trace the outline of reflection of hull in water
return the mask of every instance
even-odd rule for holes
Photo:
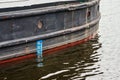
[[[99,58],[99,55],[101,54],[97,53],[97,52],[101,45],[98,41],[99,41],[97,36],[95,38],[84,44],[79,45],[69,48],[66,49],[53,54],[52,55],[44,56],[44,61],[40,63],[44,65],[42,66],[44,67],[38,68],[35,66],[39,63],[34,63],[36,62],[36,58],[32,58],[24,60],[18,62],[14,62],[14,64],[5,64],[0,66],[0,70],[2,74],[0,74],[0,79],[4,78],[1,76],[6,75],[8,75],[5,77],[9,77],[9,80],[20,80],[22,75],[22,80],[32,80],[34,78],[36,80],[41,79],[46,80],[50,80],[54,78],[62,80],[67,80],[71,78],[71,76],[66,76],[66,77],[63,75],[69,75],[78,76],[78,74],[80,74],[82,75],[79,75],[78,80],[83,78],[83,80],[87,77],[93,76],[96,75],[100,75],[98,74],[102,72],[98,69],[100,68],[98,64],[100,56]],[[56,74],[57,71],[57,73],[61,72],[61,74]],[[33,75],[29,77],[26,75]],[[78,73],[74,75],[73,74],[73,73]],[[34,69],[30,69],[33,68],[34,66]],[[67,73],[65,72],[68,71]],[[56,75],[51,75],[54,74]],[[89,69],[89,73],[88,71]],[[2,73],[3,72],[5,73]],[[13,73],[10,73],[11,72]],[[48,76],[49,75],[51,76]]]
[[[43,47],[44,51],[49,52],[53,50],[59,50],[57,49],[62,48],[69,47],[66,45],[72,45],[84,42],[90,39],[97,33],[100,16],[99,11],[99,0],[91,0],[93,1],[82,3],[77,2],[70,4],[72,3],[68,3],[63,5],[62,4],[54,6],[48,6],[39,8],[35,8],[31,9],[21,10],[6,12],[1,12],[0,15],[0,43],[0,63],[4,62],[2,61],[4,60],[14,58],[20,56],[28,55],[28,54],[36,52],[35,45],[36,47],[36,41],[39,40],[43,40]]]

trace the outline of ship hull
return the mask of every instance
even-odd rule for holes
[[[23,10],[14,11],[8,12],[4,12],[0,13],[0,58],[0,63],[2,63],[6,60],[16,58],[23,56],[30,55],[36,52],[36,41],[41,40],[43,40],[43,46],[44,54],[49,54],[49,52],[54,51],[67,47],[82,43],[87,41],[94,37],[97,33],[99,25],[100,16],[99,9],[99,0],[93,0],[95,1],[86,2],[82,4],[78,3],[73,4],[59,5],[47,7],[38,8]]]

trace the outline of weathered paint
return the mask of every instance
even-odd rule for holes
[[[46,50],[43,52],[45,54],[42,56],[45,56],[49,54],[52,54],[56,52],[64,49],[69,48],[73,46],[75,46],[83,43],[93,38],[94,38],[97,33],[96,31],[95,33],[84,39],[79,41],[74,42],[60,46],[50,49]],[[0,60],[0,65],[3,64],[13,62],[27,59],[31,58],[35,58],[36,56],[36,55],[34,52],[33,54],[29,54],[27,55],[14,58],[4,60]]]

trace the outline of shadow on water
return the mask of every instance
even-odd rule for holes
[[[89,41],[83,44],[66,49],[51,55],[44,56],[44,61],[40,64],[44,64],[43,65],[42,67],[37,67],[37,64],[36,59],[32,59],[26,60],[12,64],[8,64],[0,67],[0,80],[86,80],[87,77],[89,77],[101,74],[103,73],[100,70],[100,65],[98,63],[100,60],[100,58],[99,58],[101,54],[100,55],[97,51],[101,46],[101,44],[99,42],[99,37],[97,36],[96,38]]]

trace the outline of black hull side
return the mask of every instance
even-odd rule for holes
[[[77,41],[82,40],[88,37],[93,35],[93,34],[97,33],[100,16],[99,9],[99,0],[93,0],[95,1],[88,2],[81,4],[72,4],[62,5],[50,7],[39,8],[24,10],[15,11],[7,12],[0,13],[0,56],[0,60],[3,60],[16,57],[25,55],[36,52],[36,48],[35,50],[37,40],[43,40],[43,49],[45,50],[53,48],[59,46]]]

